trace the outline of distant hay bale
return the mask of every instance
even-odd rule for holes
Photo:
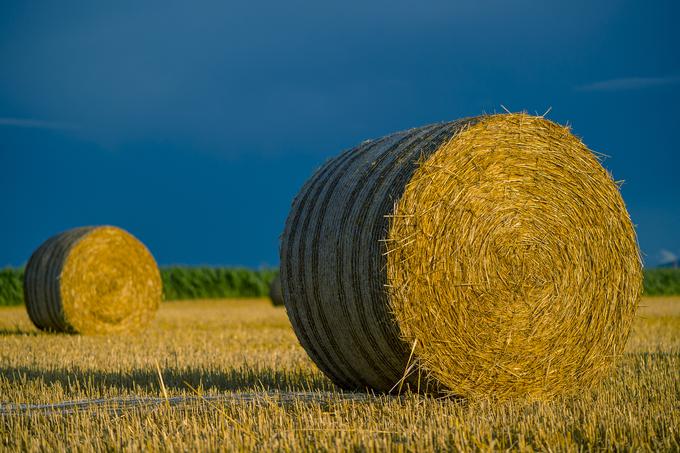
[[[283,297],[281,289],[280,275],[277,274],[272,280],[270,284],[269,296],[271,301],[274,306],[283,306],[284,304]]]
[[[160,303],[162,292],[161,278],[155,261],[145,246],[130,234],[120,228],[108,226],[76,228],[54,236],[41,245],[32,255],[25,270],[24,285],[25,301],[30,319],[40,330],[87,334],[99,334],[140,330],[151,321]]]
[[[521,395],[542,398],[586,388],[599,381],[613,360],[622,353],[639,300],[642,282],[641,263],[634,229],[616,184],[591,151],[564,127],[543,118],[519,113],[476,117],[409,130],[364,143],[327,162],[306,183],[294,201],[281,241],[281,282],[287,311],[301,344],[323,372],[342,388],[391,391],[399,381],[416,389],[422,373],[450,393],[466,397],[489,395],[501,398]]]

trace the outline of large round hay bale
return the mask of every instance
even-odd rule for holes
[[[280,278],[280,274],[278,274],[271,280],[270,285],[269,296],[271,301],[274,306],[283,306],[284,304],[281,286]]]
[[[144,245],[124,230],[110,226],[76,228],[51,237],[33,253],[26,267],[24,285],[25,301],[30,319],[39,329],[51,331],[87,334],[98,334],[139,330],[151,321],[160,303],[162,292],[162,285],[159,271],[153,257]]]
[[[342,388],[391,391],[400,380],[415,387],[423,370],[443,389],[460,396],[492,395],[498,397],[525,395],[542,398],[587,387],[599,380],[614,358],[621,355],[641,293],[641,263],[634,229],[617,186],[595,156],[570,130],[543,118],[519,113],[476,117],[409,130],[364,143],[327,162],[307,182],[293,202],[281,243],[282,290],[288,314],[299,340],[320,369]]]

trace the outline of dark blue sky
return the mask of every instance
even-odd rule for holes
[[[0,192],[3,206],[0,227],[0,266],[24,264],[35,247],[51,235],[74,226],[105,223],[123,226],[146,243],[161,264],[277,265],[278,240],[291,200],[307,177],[329,157],[368,138],[433,122],[507,109],[542,113],[552,106],[549,118],[569,125],[594,150],[612,156],[603,163],[617,179],[624,179],[623,194],[635,223],[647,265],[680,253],[680,142],[678,106],[680,102],[680,11],[677,1],[478,1],[463,3],[448,1],[303,2],[299,1],[189,2],[31,2],[3,0],[0,4]]]

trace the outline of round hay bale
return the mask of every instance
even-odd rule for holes
[[[312,176],[294,200],[281,242],[281,283],[287,311],[300,342],[321,370],[342,388],[392,391],[402,384],[417,388],[421,371],[449,393],[466,397],[489,395],[500,398],[521,395],[543,398],[583,389],[597,382],[623,349],[641,295],[641,263],[634,229],[616,184],[591,151],[566,128],[545,119],[524,114],[505,114],[475,117],[417,128],[366,142],[329,161]]]
[[[159,305],[162,294],[162,285],[159,271],[153,257],[144,245],[124,230],[110,226],[76,228],[54,236],[41,245],[30,258],[25,271],[24,284],[25,301],[30,319],[40,330],[87,334],[99,334],[140,330],[151,321]]]
[[[283,297],[281,289],[280,275],[278,273],[270,283],[269,296],[273,306],[283,306],[284,304]]]

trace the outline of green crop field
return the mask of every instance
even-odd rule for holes
[[[192,299],[266,297],[268,293],[270,281],[279,273],[275,268],[255,270],[245,268],[193,267],[173,266],[160,269],[163,285],[165,300]],[[646,269],[644,273],[644,294],[648,296],[665,296],[680,295],[680,269]],[[23,269],[13,268],[0,269],[0,306],[10,306],[23,304]]]
[[[278,274],[278,269],[263,269],[255,270],[246,268],[194,267],[173,266],[159,269],[163,283],[164,299],[169,300],[190,299],[264,297],[268,295],[270,281]],[[23,269],[17,268],[0,269],[0,306],[7,306],[20,305],[24,303],[23,288]]]
[[[160,450],[181,451],[257,449],[314,451],[319,450],[494,450],[545,451],[584,450],[679,451],[680,438],[680,298],[648,298],[643,301],[624,355],[606,380],[597,388],[547,402],[515,400],[500,403],[488,400],[461,400],[414,395],[388,396],[341,392],[316,368],[298,344],[282,307],[272,307],[267,300],[212,300],[164,303],[150,329],[138,335],[89,337],[40,333],[31,325],[23,307],[0,307],[0,451]]]

